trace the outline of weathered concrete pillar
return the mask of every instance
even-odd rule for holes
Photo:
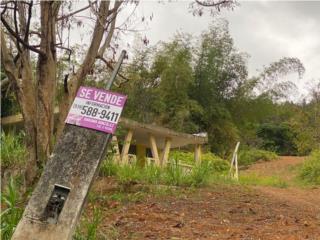
[[[154,136],[150,134],[149,137],[150,144],[152,155],[155,161],[156,166],[160,166],[160,160],[158,152],[158,150],[155,138]]]
[[[124,143],[122,150],[121,157],[121,163],[124,164],[128,164],[128,154],[132,138],[133,134],[133,130],[131,129],[129,129],[125,138]]]
[[[140,144],[136,145],[136,150],[137,162],[137,166],[141,167],[141,168],[145,167],[147,161],[146,156],[146,146],[142,145],[138,145]]]
[[[161,165],[164,167],[168,166],[167,165],[169,155],[171,146],[171,140],[170,138],[166,138],[165,140],[165,144],[164,148],[162,152]]]
[[[63,133],[57,143],[54,150],[47,163],[44,171],[29,201],[22,218],[17,227],[12,238],[14,240],[71,240],[79,218],[81,214],[82,207],[99,166],[100,162],[104,159],[108,143],[112,135],[97,131],[70,125],[66,125]]]

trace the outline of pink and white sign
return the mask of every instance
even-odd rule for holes
[[[87,87],[81,86],[78,91],[75,99],[72,105],[65,122],[71,124],[104,132],[113,134],[115,131],[123,108],[127,98],[127,96],[117,93],[101,89],[91,87]]]

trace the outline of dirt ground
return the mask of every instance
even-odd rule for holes
[[[172,194],[161,196],[149,195],[140,200],[121,203],[116,201],[89,203],[87,209],[91,209],[95,205],[99,205],[103,210],[103,220],[98,230],[103,232],[112,239],[210,239],[273,240],[277,239],[290,240],[311,239],[320,240],[320,188],[302,188],[290,186],[286,188],[262,187],[249,187],[230,185],[217,185],[194,190],[184,189],[173,190]],[[278,174],[284,179],[293,180],[293,172],[288,170],[292,166],[300,163],[305,159],[296,157],[283,157],[278,160],[270,162],[258,163],[245,171],[259,174],[268,175]],[[94,191],[103,194],[108,194],[113,185],[112,181],[101,179],[95,183]]]

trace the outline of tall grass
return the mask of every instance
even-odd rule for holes
[[[229,166],[225,164],[227,162],[221,159],[221,163],[217,164],[217,162],[203,161],[200,165],[196,165],[191,169],[184,169],[179,165],[177,160],[171,160],[167,167],[161,168],[152,164],[148,165],[143,168],[139,167],[135,165],[117,165],[111,162],[106,162],[102,164],[100,171],[100,175],[107,176],[115,176],[121,185],[125,186],[125,187],[133,185],[137,183],[146,184],[152,184],[154,185],[161,184],[177,186],[198,186],[207,184],[211,176],[217,174],[225,173]]]
[[[315,150],[317,151],[313,151],[306,161],[304,163],[301,168],[299,172],[299,178],[303,180],[305,182],[311,184],[320,185],[320,150]]]
[[[2,168],[6,168],[19,166],[25,162],[26,154],[27,156],[27,151],[25,146],[23,143],[24,134],[23,133],[17,134],[9,133],[5,134],[3,131],[1,134],[1,164]]]
[[[191,181],[191,185],[196,187],[200,186],[205,185],[207,184],[209,179],[213,172],[214,173],[221,172],[225,170],[223,169],[218,169],[222,171],[215,171],[214,166],[216,166],[211,163],[213,162],[202,162],[201,164],[194,167],[191,173],[190,177]]]
[[[105,239],[100,236],[99,235],[98,231],[98,227],[102,220],[102,216],[101,212],[102,211],[97,208],[94,208],[92,217],[90,218],[86,218],[82,224],[80,225],[82,226],[81,229],[77,229],[77,230],[74,236],[73,235],[73,240],[90,240]]]
[[[21,204],[21,199],[15,182],[13,178],[11,178],[8,185],[5,189],[5,190],[1,195],[1,204],[4,208],[4,209],[1,213],[1,239],[5,240],[9,240],[14,232],[16,227],[22,216],[23,210],[23,209],[19,207],[20,202]]]

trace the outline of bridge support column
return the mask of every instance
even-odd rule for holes
[[[132,138],[133,134],[133,130],[131,129],[129,129],[125,138],[124,144],[122,149],[121,158],[121,163],[124,164],[128,164],[128,154]]]
[[[158,150],[155,138],[153,135],[150,135],[149,138],[150,144],[152,155],[155,160],[155,164],[156,166],[160,166],[161,163],[160,162],[159,153],[158,155]]]
[[[165,141],[165,145],[163,151],[162,150],[161,163],[162,167],[166,167],[167,165],[169,155],[171,146],[171,140],[170,138],[166,138]]]

